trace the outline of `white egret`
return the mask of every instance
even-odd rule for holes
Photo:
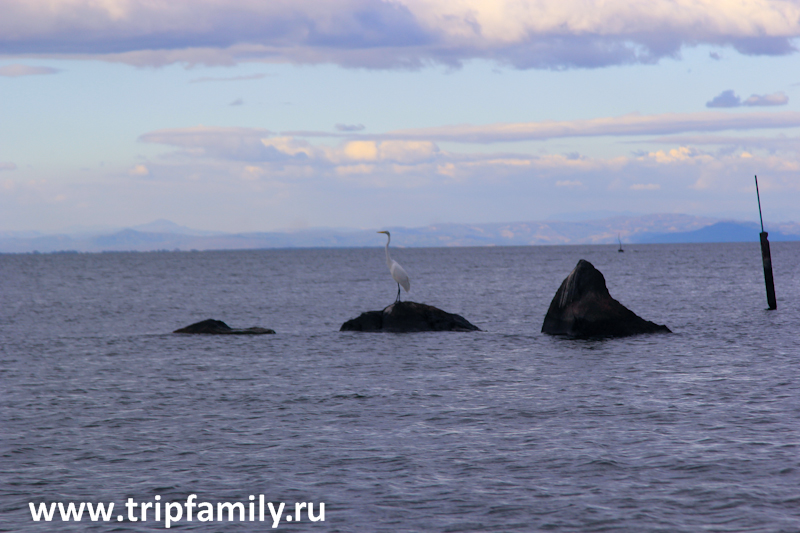
[[[387,241],[385,249],[386,251],[386,262],[392,276],[398,285],[398,291],[395,304],[400,301],[400,289],[401,285],[408,293],[410,290],[410,283],[408,275],[404,269],[395,261],[390,257],[389,250],[389,245],[391,238],[389,231],[378,231],[378,233],[382,233],[387,235]]]

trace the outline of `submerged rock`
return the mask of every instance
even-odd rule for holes
[[[406,301],[404,302],[397,302],[380,311],[371,311],[363,313],[358,317],[347,321],[341,326],[340,331],[387,332],[459,331],[480,331],[480,329],[469,322],[460,315],[449,313],[430,305]]]
[[[253,327],[245,329],[235,329],[231,328],[225,323],[221,321],[212,319],[207,319],[174,331],[173,333],[190,334],[212,334],[235,335],[247,335],[270,334],[275,334],[275,330],[259,327]]]
[[[582,259],[562,283],[551,302],[542,327],[542,333],[553,335],[564,335],[578,338],[601,337],[619,337],[647,333],[671,333],[667,326],[655,324],[640,317],[610,296],[603,274],[587,261]]]

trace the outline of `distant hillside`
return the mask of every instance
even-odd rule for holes
[[[195,230],[164,220],[102,235],[73,234],[45,235],[34,233],[0,233],[0,253],[54,252],[61,251],[95,252],[104,251],[208,250],[319,247],[376,247],[384,245],[383,237],[375,234],[378,229],[389,229],[393,235],[393,245],[400,247],[489,246],[598,244],[616,244],[618,237],[625,243],[669,243],[758,241],[759,227],[753,222],[727,221],[687,215],[659,214],[642,216],[621,216],[589,221],[540,221],[486,224],[440,224],[417,228],[396,227],[355,230],[311,229],[294,231],[229,234]],[[800,240],[800,223],[782,223],[769,228],[771,241]]]
[[[134,226],[130,229],[140,232],[150,233],[175,234],[199,236],[224,235],[224,232],[217,232],[198,230],[179,225],[168,220],[162,219],[145,224]]]
[[[647,243],[690,243],[723,242],[759,242],[760,227],[757,223],[739,222],[719,222],[693,231],[665,233],[645,233],[632,242]],[[770,241],[791,241],[800,240],[800,235],[783,233],[779,230],[768,232]]]

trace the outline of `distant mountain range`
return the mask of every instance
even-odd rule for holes
[[[417,228],[390,227],[360,230],[307,229],[293,231],[231,234],[190,229],[166,220],[158,220],[147,224],[109,232],[93,233],[85,231],[66,234],[12,233],[0,233],[0,253],[133,251],[254,249],[320,247],[370,247],[384,245],[383,237],[375,234],[378,229],[389,229],[393,234],[393,245],[400,247],[487,246],[597,244],[616,244],[619,237],[624,244],[639,243],[758,242],[760,227],[753,222],[731,221],[685,215],[660,214],[639,216],[619,216],[587,221],[547,221],[481,224],[440,224]],[[768,226],[771,241],[800,241],[800,223],[789,222]]]
[[[637,237],[633,242],[646,243],[700,243],[723,242],[738,242],[759,241],[760,226],[755,223],[722,221],[691,231],[668,233],[646,233]],[[798,230],[792,227],[787,227],[789,234],[779,230],[768,232],[770,241],[793,241],[800,240],[800,235],[790,232]]]

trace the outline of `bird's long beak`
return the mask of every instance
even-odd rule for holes
[[[377,231],[377,233],[388,234],[388,231]]]

